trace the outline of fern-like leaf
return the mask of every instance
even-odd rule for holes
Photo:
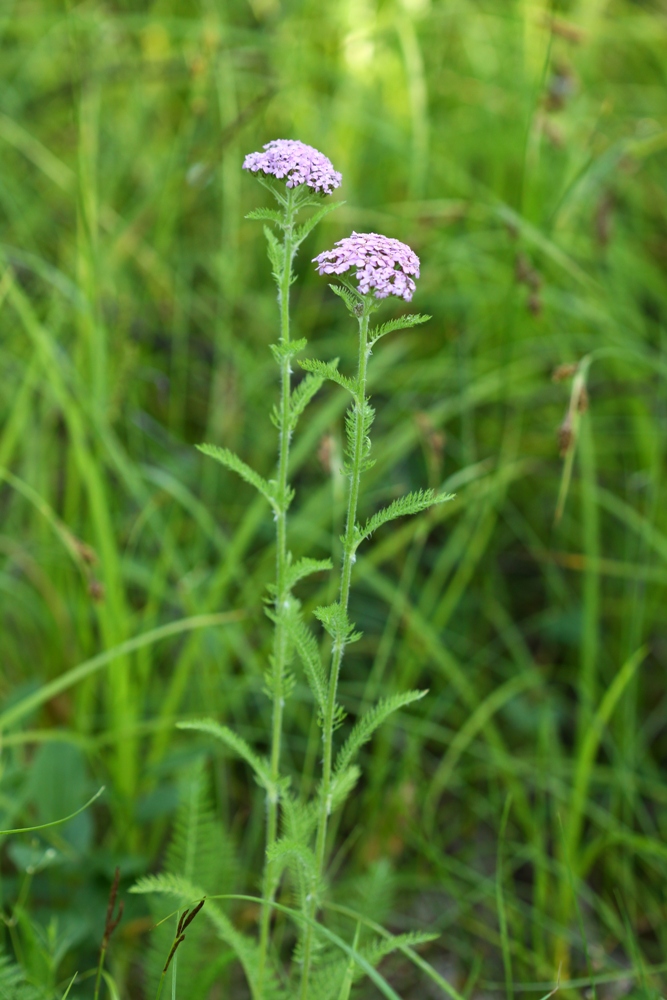
[[[320,221],[328,214],[346,203],[342,201],[340,202],[331,202],[327,203],[311,216],[306,222],[296,229],[295,236],[297,245],[301,244]]]
[[[307,346],[308,342],[306,338],[301,338],[284,344],[271,344],[270,349],[277,363],[280,364],[282,360],[286,358],[290,359],[294,357],[303,350]]]
[[[319,376],[323,380],[327,379],[340,385],[349,391],[354,396],[356,392],[356,385],[355,381],[341,374],[337,368],[337,359],[333,362],[326,363],[316,359],[305,359],[298,362],[304,370]]]
[[[298,582],[310,575],[331,570],[333,565],[330,559],[317,560],[312,558],[304,557],[289,567],[287,574],[287,583],[288,589],[292,589]]]
[[[267,208],[258,208],[246,214],[245,218],[248,220],[271,221],[282,227],[284,224],[284,217],[279,211]]]
[[[268,255],[272,268],[273,276],[277,283],[282,282],[282,274],[285,262],[285,251],[284,247],[279,241],[271,229],[266,224],[263,228],[267,243]]]
[[[361,638],[361,632],[354,632],[354,624],[350,622],[347,611],[337,602],[327,606],[321,606],[315,609],[314,615],[323,625],[325,629],[336,643],[348,644],[356,641]]]
[[[324,381],[324,377],[318,374],[310,373],[295,387],[291,395],[289,409],[289,425],[291,432],[295,429],[299,418],[311,400],[321,387]]]
[[[276,508],[276,498],[271,484],[244,462],[234,453],[228,449],[209,444],[201,444],[196,446],[199,451],[208,456],[213,458],[232,471],[236,472],[242,479],[251,485],[267,499],[272,506]]]
[[[355,545],[358,545],[384,524],[397,518],[421,512],[435,505],[453,500],[454,494],[436,494],[434,490],[428,489],[410,493],[396,500],[369,518],[363,528],[357,525],[355,532]]]
[[[245,740],[228,727],[222,725],[210,719],[177,722],[177,728],[185,730],[193,730],[209,734],[219,740],[230,750],[248,763],[254,772],[259,783],[266,790],[268,795],[277,795],[277,791],[271,779],[268,763],[257,755]]]
[[[258,979],[258,948],[254,941],[237,930],[229,919],[212,899],[207,900],[202,912],[212,923],[221,939],[234,951],[244,970],[254,1000],[266,1000],[268,993],[260,995]],[[179,900],[179,906],[191,905],[200,899],[205,895],[201,887],[180,876],[165,874],[142,877],[129,891],[138,894],[160,894],[172,896]],[[275,986],[272,991],[277,1000],[277,993]]]
[[[0,947],[0,999],[5,1000],[46,1000],[47,993],[29,982],[22,968],[8,957]]]
[[[330,788],[330,796],[328,806],[329,812],[332,813],[342,806],[357,784],[361,775],[361,771],[355,764],[344,770],[337,770],[333,776]]]
[[[336,773],[341,772],[348,768],[363,745],[369,741],[377,729],[390,715],[404,707],[422,698],[428,693],[424,691],[411,691],[393,696],[382,700],[372,708],[357,722],[337,756],[335,766]]]
[[[319,710],[323,711],[326,704],[327,692],[327,681],[316,638],[304,622],[296,608],[291,615],[285,616],[285,624],[289,637],[293,643]]]
[[[394,331],[402,329],[409,329],[429,321],[432,317],[428,315],[413,314],[409,314],[387,322],[377,327],[373,328],[369,331],[369,342],[372,346],[380,339],[387,334]]]
[[[342,299],[351,315],[357,317],[361,299],[357,294],[343,285],[330,283],[329,287],[338,297]]]

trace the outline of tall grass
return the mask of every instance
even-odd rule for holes
[[[276,449],[264,402],[274,390],[274,294],[266,276],[262,235],[242,219],[257,197],[240,173],[241,156],[274,136],[297,137],[325,151],[344,173],[346,206],[325,222],[299,255],[294,334],[317,340],[317,355],[353,364],[356,345],[309,258],[352,228],[386,232],[413,245],[424,263],[417,307],[435,317],[428,326],[399,335],[373,358],[368,389],[378,400],[376,464],[368,474],[367,513],[422,483],[457,494],[456,501],[378,534],[372,554],[359,558],[350,614],[365,634],[343,666],[339,692],[352,718],[381,695],[426,686],[430,696],[383,730],[366,751],[365,782],[335,826],[328,932],[351,942],[375,925],[439,934],[417,957],[399,953],[379,969],[402,998],[443,995],[417,958],[466,996],[545,994],[559,982],[567,994],[658,996],[665,983],[665,601],[667,528],[664,504],[667,222],[667,16],[661,3],[602,2],[477,4],[469,0],[177,2],[62,5],[36,0],[0,10],[1,89],[0,606],[2,772],[0,828],[33,827],[73,813],[104,783],[104,799],[63,826],[2,839],[0,944],[34,982],[60,997],[75,972],[95,967],[113,869],[120,865],[127,913],[109,945],[107,987],[128,998],[149,995],[164,957],[159,929],[145,963],[150,928],[167,914],[126,893],[136,876],[215,854],[206,892],[259,896],[264,826],[262,795],[242,766],[177,732],[175,722],[211,713],[260,745],[270,730],[270,706],[258,692],[271,644],[261,598],[274,573],[275,548],[262,503],[192,448],[201,439],[223,444],[268,474]],[[293,510],[293,555],[326,554],[345,517],[340,465],[344,398],[325,390],[292,445],[292,471],[304,503]],[[245,996],[238,971],[203,920],[206,906],[183,946],[177,996]],[[283,766],[309,795],[318,772],[319,738],[305,685],[292,702]],[[556,366],[583,361],[588,401],[562,458],[557,434],[569,406],[570,382],[550,380]],[[258,905],[241,900],[219,905],[236,927],[256,929]],[[299,594],[307,611],[334,599],[324,582]],[[206,821],[183,832],[192,801]],[[82,980],[69,996],[92,997],[92,980]],[[292,943],[287,919],[278,915],[286,955]],[[370,981],[356,995],[377,996]]]

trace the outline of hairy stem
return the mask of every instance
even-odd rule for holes
[[[315,852],[316,874],[317,884],[312,888],[308,904],[307,921],[304,937],[303,962],[300,996],[302,1000],[307,1000],[313,940],[313,924],[318,908],[318,886],[325,867],[328,820],[331,809],[331,796],[333,753],[333,735],[335,727],[338,682],[345,646],[345,641],[334,640],[323,726],[323,768]],[[365,452],[364,409],[366,398],[367,365],[369,356],[368,339],[369,314],[365,311],[359,320],[359,349],[354,408],[354,436],[348,497],[346,528],[344,539],[339,602],[342,608],[347,612],[351,582],[352,570],[355,559],[355,528],[361,476]]]
[[[284,677],[286,666],[287,638],[282,615],[289,600],[289,590],[287,584],[288,557],[287,550],[287,501],[290,436],[290,418],[291,368],[289,355],[284,351],[280,359],[280,384],[278,482],[278,509],[276,513],[276,559],[275,626],[272,667],[273,683],[273,697],[270,771],[273,791],[268,797],[266,844],[267,856],[264,869],[263,900],[260,928],[259,989],[263,984],[268,950],[271,912],[276,889],[273,872],[273,864],[268,855],[276,841],[278,829],[278,798],[277,789],[279,780],[284,700]],[[296,250],[293,228],[297,210],[292,193],[288,188],[284,216],[284,258],[282,274],[278,286],[278,300],[280,311],[280,347],[288,347],[290,340],[289,300],[293,261]]]

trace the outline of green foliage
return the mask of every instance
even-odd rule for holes
[[[345,204],[344,201],[333,202],[329,201],[323,205],[304,223],[295,230],[295,240],[297,244],[301,244],[319,223],[331,212]]]
[[[322,624],[335,643],[346,644],[358,641],[361,637],[361,633],[355,631],[355,626],[350,621],[346,610],[341,606],[338,601],[330,605],[317,607],[314,612],[315,616]]]
[[[273,276],[276,283],[280,284],[285,263],[285,253],[283,245],[279,242],[273,231],[268,228],[268,226],[263,227],[267,244],[269,260],[271,264]]]
[[[348,768],[363,745],[369,741],[376,730],[390,715],[411,703],[421,699],[429,692],[425,691],[411,691],[403,694],[398,694],[382,700],[359,719],[337,756],[335,764],[335,772],[343,772]]]
[[[403,329],[410,329],[427,322],[433,318],[429,315],[413,314],[409,314],[389,321],[369,329],[369,342],[372,347],[383,337],[389,333]]]
[[[258,782],[271,794],[276,794],[272,783],[267,763],[257,755],[243,738],[229,728],[209,719],[200,720],[181,722],[177,724],[179,729],[196,731],[205,733],[214,737],[222,743],[237,756],[246,761],[253,771]]]
[[[198,450],[204,454],[214,459],[227,468],[235,472],[245,481],[251,485],[275,508],[277,500],[272,485],[251,468],[236,455],[228,449],[209,444],[197,445]]]
[[[455,995],[440,968],[469,996],[506,992],[493,865],[504,801],[514,796],[503,849],[504,918],[515,987],[549,995],[562,960],[561,993],[574,997],[589,989],[664,994],[664,737],[667,714],[662,679],[667,538],[665,491],[665,24],[654,3],[562,4],[542,18],[524,4],[371,4],[363,11],[363,40],[350,36],[354,4],[209,3],[201,16],[172,0],[153,5],[4,4],[0,45],[3,66],[0,309],[0,464],[27,488],[0,483],[1,829],[34,826],[76,810],[103,782],[108,790],[84,821],[1,839],[5,944],[32,980],[60,997],[74,972],[95,968],[113,866],[129,880],[164,866],[184,763],[201,748],[174,721],[205,716],[222,720],[262,757],[271,720],[257,683],[269,659],[271,623],[256,612],[274,571],[275,544],[264,499],[191,453],[194,440],[222,441],[257,471],[275,468],[276,438],[265,418],[275,397],[276,298],[262,234],[242,217],[262,199],[283,212],[285,185],[240,171],[243,156],[275,135],[294,135],[322,149],[343,172],[345,208],[310,233],[291,310],[299,335],[284,351],[334,357],[351,373],[356,325],[308,259],[354,229],[383,231],[414,246],[423,266],[412,305],[435,319],[374,349],[368,386],[379,412],[362,503],[366,510],[425,485],[457,496],[434,516],[399,520],[358,551],[351,616],[365,635],[341,663],[340,699],[352,716],[409,688],[430,687],[419,712],[388,718],[364,754],[364,775],[329,831],[331,899],[348,904],[373,858],[392,857],[401,891],[380,910],[387,927],[438,929],[439,941],[394,953],[387,976],[401,995]],[[339,462],[345,393],[313,396],[290,457],[299,500],[290,507],[289,544],[297,560],[330,551],[339,564],[345,488]],[[227,748],[215,757],[215,809],[239,838],[238,887],[258,893],[264,833],[263,793]],[[317,788],[322,740],[308,692],[285,705],[283,771],[304,799]],[[134,996],[146,939],[131,932],[153,918],[145,896],[129,896],[125,932],[113,937],[109,960],[120,997]],[[196,990],[244,995],[240,971],[217,936],[217,953]],[[54,981],[42,954],[54,927],[58,950],[71,915],[84,914],[89,930],[66,953]],[[591,359],[567,443],[570,382],[550,381],[550,371]],[[315,574],[299,581],[304,615],[336,598],[335,580]],[[272,924],[284,972],[296,932],[289,914],[277,910]],[[234,926],[253,938],[258,910],[241,902],[217,905]],[[326,909],[320,919],[350,947],[360,920]],[[346,976],[351,957],[330,940],[320,956]],[[385,300],[372,338],[408,305]],[[313,836],[313,810],[289,818],[285,800],[281,831],[293,821]],[[573,899],[581,905],[593,975],[589,977]],[[358,947],[363,954],[383,933],[362,922]],[[376,982],[353,985],[354,1000],[380,995]],[[333,202],[301,191],[310,212]],[[90,994],[91,979],[72,985],[70,999]],[[554,528],[561,480],[568,499]],[[561,849],[557,817],[562,816],[569,866]],[[360,302],[341,281],[350,311]],[[162,896],[162,914],[181,900]]]
[[[332,569],[333,565],[330,559],[313,559],[309,557],[303,557],[289,567],[287,578],[287,585],[290,590],[299,582],[309,576],[314,574],[328,571]]]
[[[327,681],[316,638],[305,623],[298,609],[294,609],[291,614],[287,615],[285,621],[288,632],[298,656],[317,705],[322,711],[326,702]]]
[[[25,973],[21,967],[10,959],[0,947],[0,997],[4,1000],[45,1000],[49,994],[28,982]]]
[[[273,209],[265,208],[258,208],[246,214],[245,218],[249,220],[270,221],[282,227],[284,223],[284,218],[283,214]]]
[[[197,893],[187,897],[189,889],[202,888],[198,898],[234,891],[237,879],[238,861],[231,839],[215,810],[209,790],[208,775],[202,762],[197,762],[184,773],[180,787],[180,801],[170,840],[165,853],[163,873],[140,880],[133,891],[156,894],[151,903],[151,912],[157,925],[151,936],[150,951],[146,969],[149,995],[154,996],[172,941],[177,917],[163,921],[164,909],[158,896],[168,893],[180,897],[180,907],[197,904]],[[217,938],[202,912],[188,927],[185,941],[178,950],[175,971],[178,985],[187,984],[188,994],[194,1000],[207,997],[204,970],[215,958],[219,949]]]
[[[357,392],[355,381],[343,375],[338,371],[337,366],[338,360],[336,359],[332,362],[323,362],[317,359],[304,359],[299,361],[300,366],[306,371],[312,373],[317,376],[323,381],[326,379],[332,381],[345,388],[349,392],[353,395]]]
[[[290,400],[290,430],[293,431],[296,427],[298,419],[324,382],[324,376],[318,373],[308,375],[300,381],[292,392]]]
[[[355,545],[359,545],[368,538],[380,527],[384,524],[400,517],[416,514],[428,509],[432,506],[453,500],[455,494],[443,494],[437,495],[434,490],[419,490],[397,499],[368,519],[363,527],[357,525],[355,531]]]
[[[344,464],[345,475],[351,476],[353,469],[352,461],[354,455],[358,421],[361,420],[362,447],[361,452],[360,471],[364,473],[372,469],[376,461],[370,458],[371,447],[370,432],[375,416],[375,410],[365,398],[360,408],[357,402],[347,410],[345,418],[346,446],[346,460]]]
[[[339,284],[331,283],[329,287],[345,304],[350,315],[356,318],[358,314],[361,298],[359,294],[351,288]]]

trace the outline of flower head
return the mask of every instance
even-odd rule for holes
[[[341,184],[342,174],[335,170],[329,159],[316,149],[297,140],[277,139],[264,145],[264,152],[249,153],[245,158],[242,168],[254,172],[262,172],[280,179],[286,178],[287,188],[293,188],[304,184],[318,192],[329,194]]]
[[[360,293],[366,294],[373,290],[376,298],[381,299],[393,294],[410,302],[416,286],[412,276],[419,278],[419,259],[410,247],[398,240],[374,233],[362,234],[353,232],[351,236],[338,241],[333,249],[324,252],[313,259],[320,274],[341,274],[353,268],[357,269],[355,275]]]

